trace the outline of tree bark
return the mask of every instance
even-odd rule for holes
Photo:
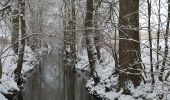
[[[18,38],[20,38],[19,45],[19,53],[17,67],[14,72],[16,74],[21,74],[22,67],[23,63],[24,52],[25,48],[25,40],[26,30],[25,15],[25,0],[18,0],[19,8],[19,33],[20,37]]]
[[[19,37],[19,13],[18,8],[15,8],[12,12],[12,27],[11,40],[12,45],[13,44],[12,48],[15,54],[18,54],[18,47],[19,41],[18,43],[19,39],[18,41]]]
[[[160,33],[161,19],[161,15],[160,11],[161,7],[161,0],[159,0],[159,2],[158,7],[159,5],[158,12],[158,26],[157,39],[157,63],[156,68],[158,71],[159,67],[159,57],[160,45],[159,47],[160,43]]]
[[[71,42],[70,46],[72,58],[71,57],[73,66],[75,66],[76,62],[76,21],[75,8],[75,0],[71,0],[71,19],[70,17],[71,21],[71,27],[70,25],[71,35],[70,37],[71,39],[70,44]]]
[[[1,60],[2,60],[0,56],[0,80],[2,77],[2,64]]]
[[[101,1],[100,0],[96,0],[95,3],[96,7],[94,8],[96,8],[94,12],[94,29],[95,27],[94,34],[95,32],[94,40],[97,52],[98,61],[99,60],[100,60],[101,57],[100,48],[101,34],[99,29],[97,28],[99,28],[98,23],[98,19],[97,21],[98,15],[98,10],[101,4]]]
[[[155,83],[154,75],[153,68],[153,62],[152,57],[153,59],[152,52],[152,41],[151,28],[151,1],[149,0],[147,0],[148,8],[148,34],[149,38],[150,50],[150,64],[151,68],[150,69],[152,81],[152,85],[156,84]]]
[[[95,83],[95,85],[97,85],[99,81],[100,80],[96,71],[95,72],[95,68],[99,62],[98,61],[97,57],[97,53],[94,41],[94,35],[92,27],[93,29],[92,19],[93,21],[93,0],[86,0],[86,14],[84,26],[85,26],[85,32],[86,42],[88,55],[89,61],[90,66],[91,74],[93,77],[93,79]]]
[[[139,86],[141,82],[142,78],[141,77],[141,64],[139,63],[140,59],[140,52],[139,33],[139,29],[138,31],[139,23],[139,0],[119,0],[119,8],[120,6],[119,15],[119,37],[119,74],[118,81],[119,89],[123,89],[125,94],[129,94],[130,91],[129,90],[127,86],[130,84],[128,84],[129,82],[127,81],[131,81],[134,86],[135,87]]]
[[[161,70],[159,76],[159,80],[162,81],[163,81],[163,73],[164,73],[167,60],[169,50],[168,49],[168,44],[169,30],[170,16],[170,0],[168,0],[168,15],[166,28],[165,39],[165,50],[162,64]],[[166,77],[167,77],[167,76],[166,75]]]
[[[95,34],[94,40],[97,52],[97,56],[99,61],[101,57],[100,48],[100,35],[101,35],[99,30],[98,30],[97,17],[97,10],[95,13],[94,25],[95,23],[94,28],[95,26],[95,32],[94,30]]]
[[[65,18],[63,20],[64,34],[63,32],[64,36],[64,44],[65,54],[65,58],[66,62],[69,62],[70,63],[73,70],[75,69],[76,59],[77,59],[76,50],[76,17],[75,0],[71,0],[67,1],[64,0],[63,3],[64,3],[63,10],[63,15]],[[66,59],[70,59],[70,61],[69,61]]]

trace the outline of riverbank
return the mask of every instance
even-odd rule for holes
[[[6,94],[13,94],[13,91],[20,91],[18,87],[16,82],[14,80],[14,71],[16,67],[17,63],[18,56],[13,53],[15,52],[11,51],[13,50],[7,47],[9,46],[6,46],[2,48],[2,52],[4,52],[1,57],[2,57],[1,61],[2,61],[3,70],[2,77],[0,80],[0,97],[1,95],[0,99],[4,98],[6,97],[2,97],[3,95],[1,93]],[[21,72],[24,77],[26,76],[26,73],[31,71],[35,69],[35,67],[38,63],[38,61],[36,57],[34,56],[36,55],[35,52],[34,52],[29,48],[31,47],[26,46],[25,48],[24,61],[23,65],[22,72]]]
[[[131,92],[130,95],[124,95],[122,90],[118,91],[117,90],[118,86],[117,85],[118,79],[118,75],[112,75],[115,71],[115,63],[113,58],[111,54],[108,49],[106,49],[102,48],[101,50],[102,62],[96,67],[96,71],[98,74],[100,78],[100,81],[98,85],[94,86],[94,82],[92,78],[87,82],[86,86],[90,94],[95,95],[100,98],[106,100],[144,100],[149,100],[153,99],[158,100],[158,99],[169,100],[170,98],[170,87],[169,89],[170,82],[170,78],[167,79],[167,81],[161,82],[158,78],[159,74],[158,70],[154,69],[155,77],[155,84],[151,86],[151,82],[152,78],[150,76],[150,59],[149,42],[146,40],[142,40],[141,43],[141,53],[142,63],[145,64],[144,69],[145,69],[144,72],[143,76],[145,79],[146,83],[142,82],[140,86],[136,88],[133,88],[133,86],[128,86]],[[77,69],[81,70],[90,71],[89,66],[87,52],[85,49],[81,52],[79,52],[78,58],[80,59],[79,60],[76,66]],[[160,53],[159,60],[162,61],[163,59],[162,55],[164,55],[164,50],[165,48],[163,39],[160,39]],[[156,40],[157,39],[153,40],[153,64],[154,66],[157,65],[156,56]],[[170,63],[168,59],[166,68],[168,69]],[[168,72],[168,70],[165,70],[165,74],[169,73]]]
[[[89,93],[101,99],[107,100],[107,99],[111,100],[114,94],[111,93],[113,92],[105,92],[105,88],[109,89],[112,85],[112,81],[113,83],[116,79],[117,78],[113,78],[109,79],[110,76],[112,76],[112,74],[114,71],[115,67],[115,63],[113,58],[110,52],[107,50],[103,48],[102,50],[101,48],[101,56],[102,60],[100,64],[101,65],[97,67],[96,70],[100,78],[100,83],[96,86],[94,86],[94,80],[93,82],[92,78],[87,82],[86,87],[88,89]],[[90,70],[89,66],[87,52],[85,48],[81,53],[79,52],[78,56],[79,60],[76,66],[76,69],[83,71],[91,72],[90,71]]]

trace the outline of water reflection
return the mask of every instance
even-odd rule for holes
[[[69,66],[64,66],[63,63],[62,57],[58,55],[49,55],[45,57],[44,57],[41,64],[40,68],[28,79],[26,85],[25,83],[25,88],[23,92],[23,96],[24,100],[95,100],[95,98],[89,94],[88,93],[85,88],[86,79],[85,78],[76,76],[71,70]]]

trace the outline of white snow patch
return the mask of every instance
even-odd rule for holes
[[[96,70],[99,75],[100,79],[101,79],[99,84],[96,86],[94,86],[94,82],[92,78],[87,82],[86,86],[91,94],[96,94],[100,97],[107,100],[113,100],[117,98],[119,99],[117,100],[144,100],[142,99],[149,100],[159,100],[157,99],[169,100],[170,98],[170,85],[169,81],[161,82],[158,79],[158,71],[154,69],[155,77],[155,85],[153,86],[151,85],[150,68],[150,63],[149,46],[149,42],[146,40],[142,40],[141,43],[141,56],[142,60],[145,65],[146,69],[145,69],[147,77],[147,78],[144,76],[146,83],[140,83],[142,84],[138,87],[137,88],[129,87],[131,92],[131,95],[126,95],[122,94],[122,91],[117,92],[117,86],[118,76],[113,76],[112,73],[114,72],[115,66],[114,60],[110,53],[105,49],[101,49],[101,53],[103,62],[98,66],[97,65]],[[77,69],[89,71],[87,51],[84,48],[81,53],[78,54],[79,61],[76,66]],[[153,39],[153,61],[154,67],[157,62],[156,59],[156,41],[157,40]],[[160,54],[163,55],[158,57],[161,59],[159,59],[161,62],[164,55],[164,40],[162,39],[160,39]],[[170,70],[168,70],[169,66],[166,66],[165,74],[166,73]],[[170,61],[168,59],[167,65],[170,65]],[[170,80],[170,78],[167,79]],[[111,90],[106,90],[109,89]]]
[[[19,90],[19,88],[17,86],[16,82],[14,80],[14,71],[17,65],[17,62],[18,56],[14,54],[14,52],[10,49],[6,49],[9,47],[7,46],[3,48],[4,53],[2,55],[2,61],[3,71],[2,78],[0,80],[1,84],[0,82],[0,92],[7,93],[9,93],[10,90]],[[22,72],[23,74],[32,69],[34,69],[34,66],[39,63],[35,61],[37,61],[35,57],[35,53],[29,48],[31,47],[26,46],[25,51],[24,58],[25,62],[24,60]]]
[[[4,96],[0,93],[0,100],[7,100]]]

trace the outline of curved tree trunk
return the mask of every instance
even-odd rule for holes
[[[85,32],[86,42],[88,55],[89,61],[90,66],[91,74],[92,75],[95,82],[95,85],[97,85],[99,81],[99,78],[97,72],[96,73],[95,68],[99,62],[98,63],[97,53],[94,41],[94,35],[92,27],[93,29],[92,19],[93,21],[93,0],[87,0],[86,3],[86,10],[85,25]]]

